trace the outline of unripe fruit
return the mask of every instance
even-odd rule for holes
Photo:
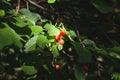
[[[84,65],[83,68],[84,71],[88,71],[88,66]]]
[[[61,36],[65,36],[66,35],[66,31],[65,30],[61,30],[60,33]]]
[[[56,35],[55,38],[55,40],[59,41],[61,36],[60,35]]]
[[[60,65],[56,64],[55,67],[56,70],[59,70],[61,68]]]
[[[62,46],[64,44],[64,40],[62,39],[61,38],[59,42]]]

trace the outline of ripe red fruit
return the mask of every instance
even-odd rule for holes
[[[56,35],[55,38],[55,40],[59,41],[61,36],[60,35]]]
[[[64,44],[64,40],[62,39],[60,39],[59,42],[62,46]]]
[[[56,70],[59,70],[61,68],[60,65],[56,64],[55,67]]]
[[[88,66],[86,65],[84,65],[83,68],[84,71],[88,71]]]
[[[66,31],[65,30],[61,30],[60,33],[61,36],[65,36],[66,35]]]

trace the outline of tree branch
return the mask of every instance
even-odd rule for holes
[[[31,4],[37,7],[42,10],[47,10],[47,9],[41,6],[35,2],[31,0],[25,0],[27,1]]]

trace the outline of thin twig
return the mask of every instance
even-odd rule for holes
[[[43,10],[47,10],[47,9],[41,6],[35,2],[30,0],[27,0],[29,3]]]
[[[85,47],[85,46],[80,38],[78,39],[80,43],[83,47]],[[77,35],[80,36],[80,34],[78,30],[76,30]]]
[[[26,6],[29,11],[29,4],[27,0],[26,2]]]
[[[18,3],[16,7],[16,14],[18,14],[20,9],[20,0],[18,0]]]

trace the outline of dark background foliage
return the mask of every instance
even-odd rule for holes
[[[108,1],[102,0],[1,0],[0,3],[0,80],[62,80],[60,79],[67,80],[120,80],[120,68],[119,70],[120,64],[120,5],[119,7],[120,1],[118,0],[106,0]],[[60,44],[59,40],[55,39],[56,35],[60,34],[61,30],[65,30],[67,35],[59,37],[65,41],[64,44]],[[57,64],[59,67],[55,68]]]

